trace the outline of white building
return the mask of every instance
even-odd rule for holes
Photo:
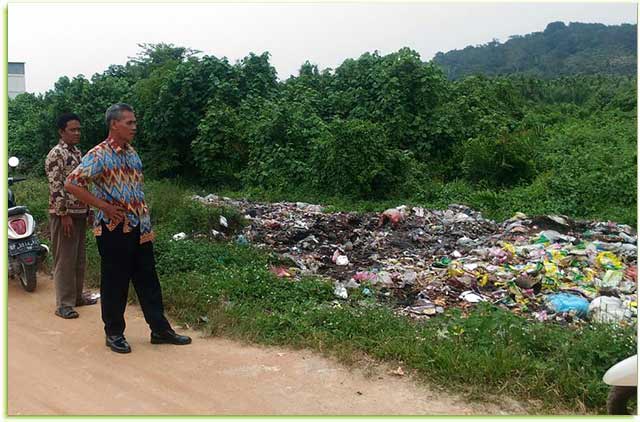
[[[8,62],[8,92],[9,98],[15,98],[19,94],[26,92],[25,87],[25,62]]]

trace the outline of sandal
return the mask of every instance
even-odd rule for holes
[[[73,308],[68,306],[64,306],[57,309],[56,308],[55,314],[60,317],[64,319],[70,319],[77,318],[80,316],[79,315]]]

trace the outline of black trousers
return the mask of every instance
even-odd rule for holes
[[[128,296],[129,282],[132,281],[146,321],[153,332],[161,332],[171,328],[169,323],[164,314],[161,289],[155,267],[155,262],[152,242],[140,243],[140,233],[139,226],[128,233],[123,233],[121,224],[110,232],[102,222],[102,234],[96,237],[97,244],[101,259],[101,278],[100,287],[102,319],[105,325],[105,335],[123,335],[126,326],[124,316]]]

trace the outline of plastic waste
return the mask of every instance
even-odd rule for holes
[[[599,266],[604,269],[608,269],[617,270],[622,269],[623,266],[620,260],[611,252],[605,251],[607,252],[602,252],[597,255],[596,261]]]
[[[174,235],[173,235],[172,239],[175,241],[177,241],[185,239],[187,237],[185,233],[183,232],[181,232]]]
[[[345,285],[346,288],[349,289],[356,289],[360,287],[359,283],[352,279],[350,279]]]
[[[405,219],[404,209],[392,208],[393,209],[388,209],[384,211],[381,215],[378,226],[384,225],[387,221],[391,223],[394,227],[399,223]]]
[[[419,217],[423,218],[425,214],[425,212],[424,208],[418,207],[413,207],[413,209],[412,209],[417,217]]]
[[[356,272],[356,273],[353,277],[353,279],[357,281],[364,282],[368,281],[371,282],[375,282],[375,281],[378,277],[376,273],[365,271],[361,271],[363,272]]]
[[[625,272],[625,276],[633,280],[634,282],[637,281],[637,266],[635,265],[631,265],[633,266],[629,266]]]
[[[390,273],[386,272],[387,271],[383,271],[378,273],[378,277],[377,280],[382,284],[386,286],[390,286],[394,284],[393,283]]]
[[[539,241],[536,243],[544,243],[548,242],[555,243],[560,240],[564,242],[571,242],[575,240],[575,237],[563,235],[556,231],[552,230],[545,230],[539,234]]]
[[[348,293],[346,287],[342,284],[337,283],[335,286],[334,291],[334,295],[338,297],[343,299],[347,299],[348,297]]]
[[[345,266],[349,264],[349,260],[347,256],[345,255],[339,255],[336,260],[336,264],[339,266]]]
[[[578,317],[586,317],[589,309],[589,302],[585,299],[583,297],[566,293],[550,294],[546,298],[547,307],[554,312],[559,313],[574,311]]]
[[[439,261],[433,263],[432,266],[438,268],[448,268],[449,264],[452,262],[450,258],[446,257],[442,257]]]
[[[623,279],[623,272],[618,270],[607,270],[604,276],[601,280],[596,279],[594,285],[600,289],[613,289],[618,287]]]
[[[278,277],[282,278],[283,277],[292,277],[292,275],[288,269],[282,266],[278,267],[271,266],[269,270],[272,273]]]
[[[624,308],[621,300],[615,297],[601,296],[594,299],[588,307],[589,312],[589,316],[592,321],[603,323],[614,323],[624,320],[627,313]]]
[[[415,282],[417,277],[417,273],[414,271],[407,271],[402,277],[402,281],[407,284],[412,286]]]
[[[228,228],[228,223],[227,219],[223,216],[220,216],[219,220],[220,224],[226,228],[227,226]]]
[[[467,302],[472,303],[478,303],[486,300],[472,291],[466,291],[462,293],[461,293],[459,297],[461,299]]]
[[[436,311],[453,306],[467,307],[472,302],[459,298],[460,292],[469,291],[464,297],[474,301],[480,298],[529,318],[570,323],[576,321],[561,314],[544,317],[546,294],[560,292],[591,300],[607,294],[618,296],[635,321],[637,311],[637,236],[635,228],[610,222],[574,221],[564,216],[527,216],[521,213],[503,222],[492,221],[466,206],[453,204],[443,210],[409,207],[390,208],[382,221],[394,224],[394,230],[375,228],[383,213],[323,212],[316,206],[295,202],[259,203],[210,195],[211,204],[236,208],[239,214],[252,216],[250,224],[233,234],[220,223],[222,233],[212,232],[216,239],[228,239],[243,245],[245,239],[260,248],[264,247],[294,261],[296,268],[284,269],[295,277],[299,274],[324,276],[337,280],[346,288],[368,289],[372,296],[398,296],[403,307],[396,310],[417,318],[432,317],[432,305],[414,303],[413,307],[428,306],[419,313],[409,311],[405,304],[420,292],[435,305]],[[192,197],[197,201],[209,203],[204,197]],[[412,284],[419,289],[399,289]],[[402,216],[399,220],[388,219],[387,216]],[[325,265],[330,258],[334,265]],[[341,263],[350,262],[345,266],[335,265]]]

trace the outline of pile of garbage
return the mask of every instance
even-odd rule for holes
[[[445,210],[430,210],[419,207],[400,206],[380,213],[325,212],[322,206],[303,203],[259,203],[210,195],[192,198],[206,204],[235,208],[246,217],[248,224],[234,239],[239,243],[248,243],[278,252],[290,265],[270,268],[278,277],[295,278],[305,275],[318,275],[333,278],[336,297],[346,299],[356,291],[389,299],[400,313],[418,319],[434,317],[453,307],[466,311],[480,302],[488,302],[533,319],[566,323],[583,323],[590,321],[605,323],[633,324],[637,323],[637,234],[631,226],[607,222],[579,221],[556,215],[532,217],[520,213],[501,223],[486,219],[478,212],[462,205],[451,205]],[[215,232],[216,236],[229,238],[225,233]]]

